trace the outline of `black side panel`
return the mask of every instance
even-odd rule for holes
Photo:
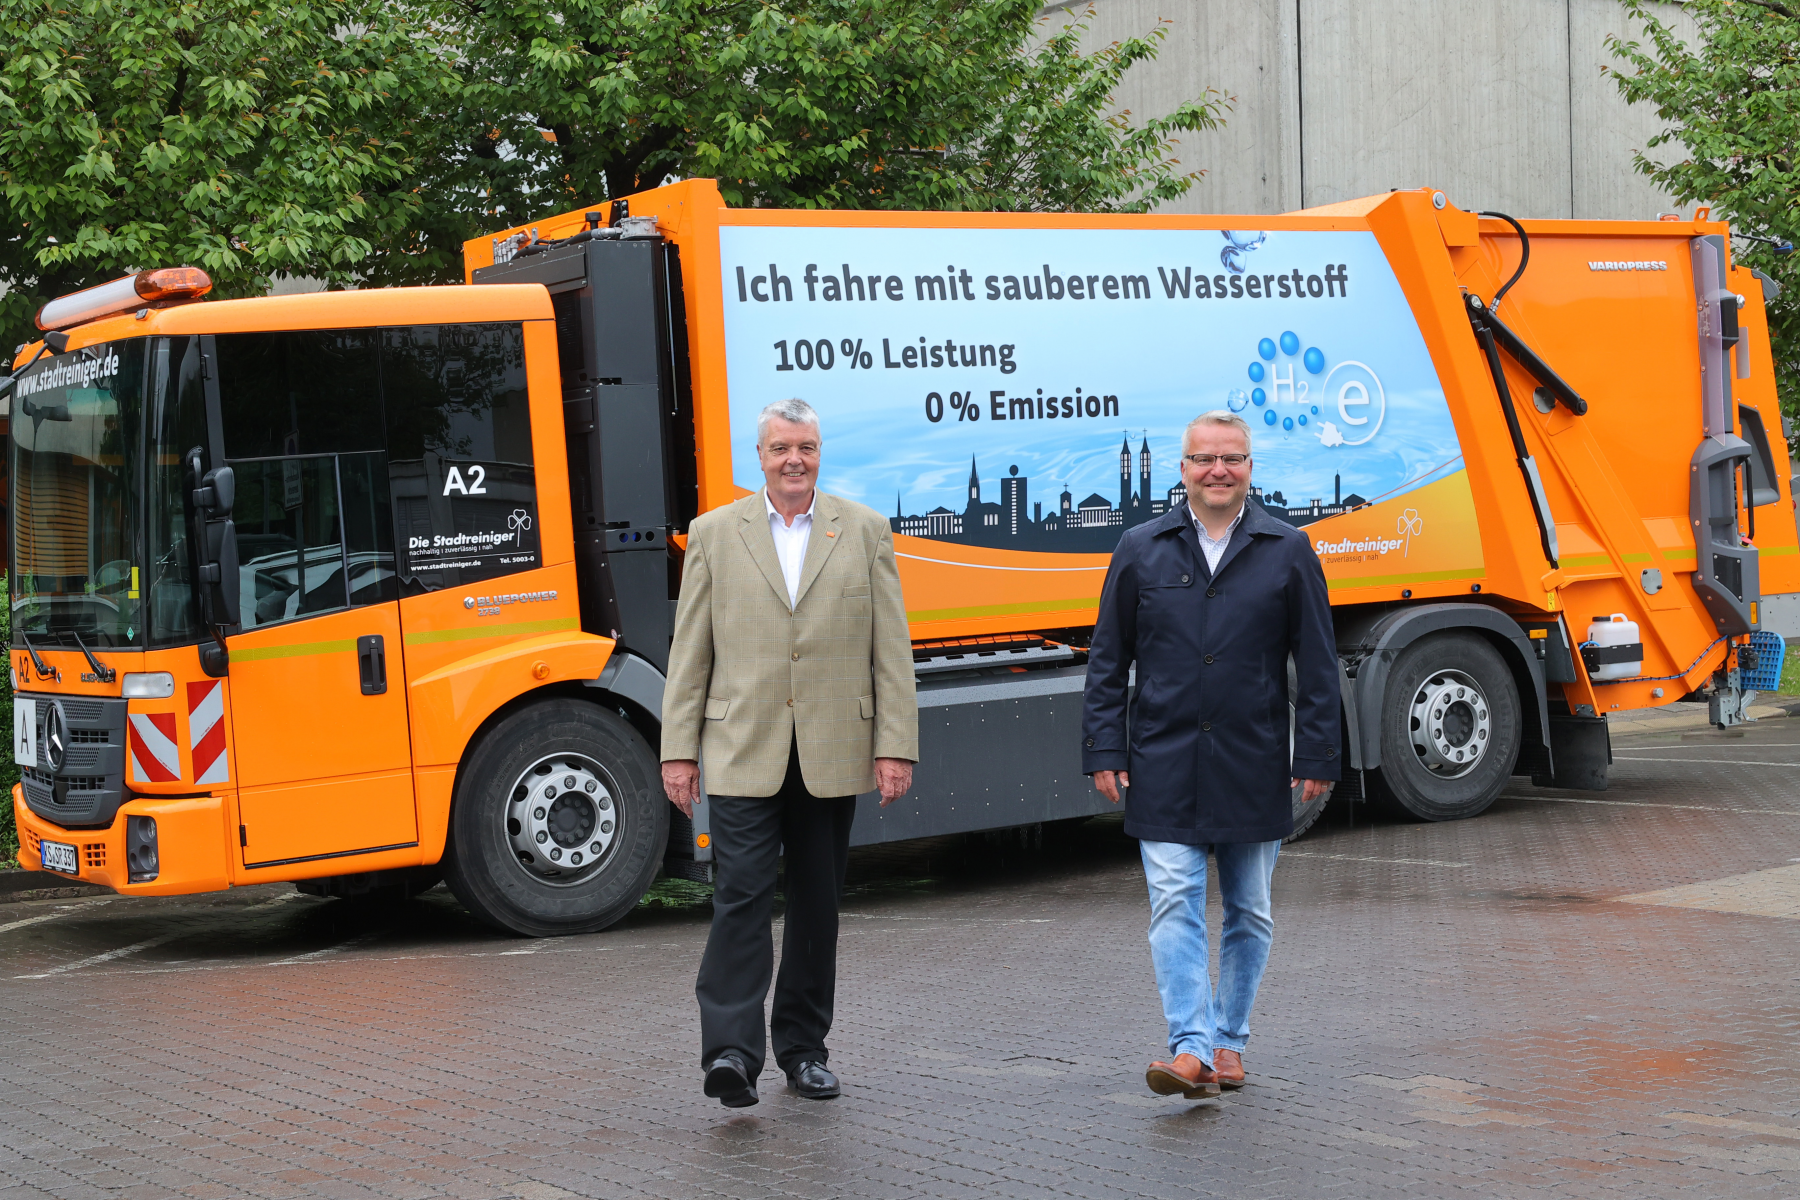
[[[864,845],[944,834],[1011,827],[1117,811],[1080,771],[1080,730],[1085,672],[1084,666],[1031,672],[1021,676],[921,683],[918,693],[921,757],[912,791],[884,810],[875,793],[859,796],[851,844]]]
[[[565,424],[583,629],[616,638],[660,669],[666,669],[672,626],[672,601],[677,583],[668,535],[691,519],[696,491],[691,406],[686,385],[685,324],[673,249],[657,238],[607,238],[555,248],[529,258],[477,270],[476,283],[538,282],[552,290],[564,397]]]

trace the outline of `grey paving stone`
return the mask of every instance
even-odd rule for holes
[[[1275,876],[1277,935],[1239,1094],[1199,1104],[1150,1096],[1141,1075],[1164,1035],[1144,933],[1147,907],[1135,850],[1112,821],[1051,833],[1038,851],[1004,838],[947,839],[857,852],[846,902],[833,1061],[845,1096],[825,1105],[791,1096],[771,1068],[759,1108],[731,1113],[700,1096],[692,982],[707,928],[704,910],[643,910],[608,933],[539,944],[491,936],[438,891],[393,911],[307,898],[268,904],[283,888],[154,901],[107,897],[0,904],[0,925],[17,915],[61,915],[0,939],[0,1022],[7,1086],[0,1090],[0,1200],[97,1196],[553,1200],[569,1197],[1373,1197],[1786,1197],[1800,1192],[1800,930],[1792,919],[1621,899],[1794,865],[1800,857],[1800,792],[1794,772],[1761,765],[1800,737],[1771,721],[1743,738],[1695,743],[1672,731],[1620,738],[1609,792],[1537,791],[1521,779],[1481,818],[1447,825],[1402,824],[1341,807],[1285,854]],[[23,978],[169,933],[177,936],[140,953],[41,979]]]

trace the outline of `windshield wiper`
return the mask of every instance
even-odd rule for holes
[[[29,654],[40,680],[53,677],[54,672],[43,660],[27,635],[22,631],[18,631],[19,640],[23,643]]]
[[[86,646],[80,638],[78,633],[71,629],[67,631],[76,642],[77,646],[84,655],[92,668],[98,681],[103,684],[111,684],[116,676],[116,670],[102,663]]]

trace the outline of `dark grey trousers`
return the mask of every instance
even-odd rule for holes
[[[828,1061],[825,1042],[833,1017],[839,901],[844,884],[849,836],[855,811],[855,797],[815,798],[805,789],[795,746],[781,790],[771,797],[708,796],[715,863],[713,918],[695,989],[701,1012],[703,1067],[727,1049],[743,1055],[753,1083],[762,1071],[765,1057],[764,1005],[773,967],[771,916],[779,860],[785,847],[785,925],[781,961],[769,1023],[776,1063],[789,1073],[803,1061]]]

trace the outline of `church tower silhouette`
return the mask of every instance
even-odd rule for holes
[[[1148,444],[1146,431],[1139,457],[1140,467],[1137,509],[1132,520],[1138,522],[1148,520],[1153,510],[1151,491],[1152,457]]]
[[[1132,506],[1132,488],[1131,477],[1132,455],[1127,434],[1122,443],[1120,454],[1120,492],[1119,511],[1128,524]]]

